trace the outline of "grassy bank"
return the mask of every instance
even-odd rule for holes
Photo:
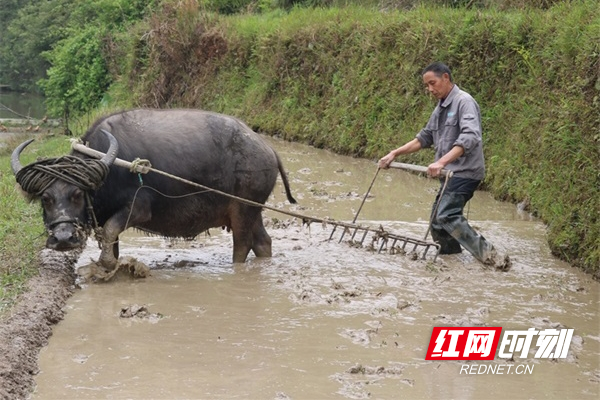
[[[303,9],[259,15],[223,17],[200,13],[194,0],[167,7],[126,36],[114,38],[122,61],[110,67],[119,76],[111,91],[112,100],[127,106],[175,107],[180,106],[209,109],[239,116],[260,131],[344,153],[375,159],[410,138],[425,124],[434,105],[421,86],[420,70],[433,60],[443,60],[453,68],[455,81],[479,101],[483,115],[485,152],[488,170],[485,186],[498,198],[528,204],[530,209],[548,224],[548,239],[553,253],[573,264],[598,274],[600,262],[600,128],[600,5],[595,1],[564,1],[547,10],[506,11],[427,8],[383,13],[356,7],[337,9]],[[405,158],[408,162],[426,163],[433,158],[431,151]]]
[[[24,138],[9,139],[5,147],[0,148],[0,317],[6,308],[10,306],[23,289],[27,279],[37,273],[37,259],[38,253],[46,238],[41,216],[40,203],[28,203],[16,188],[15,179],[10,167],[10,153]],[[69,146],[63,137],[46,140],[38,140],[29,146],[22,156],[23,163],[33,162],[38,157],[63,154]]]

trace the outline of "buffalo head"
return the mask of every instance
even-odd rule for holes
[[[19,161],[20,154],[33,140],[29,140],[21,144],[13,151],[11,159],[11,167],[21,188],[33,199],[40,198],[42,207],[44,223],[47,229],[49,236],[46,243],[46,247],[62,251],[82,246],[87,238],[87,234],[91,227],[87,208],[91,193],[101,186],[108,173],[108,169],[116,159],[118,144],[113,135],[103,130],[109,141],[109,149],[101,160],[92,160],[74,156],[68,156],[38,161],[23,167]]]

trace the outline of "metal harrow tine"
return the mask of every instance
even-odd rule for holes
[[[354,231],[354,232],[351,238],[351,241],[353,241],[355,236],[359,229],[359,227],[357,227]]]
[[[336,230],[338,225],[337,224],[333,224],[334,226],[334,228],[330,235],[329,240],[331,240]]]
[[[341,242],[345,234],[349,229],[348,227],[344,227],[344,229],[340,238],[338,242],[338,243],[342,243]]]
[[[387,243],[387,239],[383,238],[382,237],[381,242],[382,242],[380,247],[378,253],[381,253],[382,250],[385,244],[386,245]]]
[[[365,230],[360,242],[361,244],[362,245],[368,233],[368,230]]]
[[[375,242],[377,242],[377,252],[381,254],[386,248],[389,254],[397,254],[396,245],[402,241],[402,253],[406,254],[406,246],[410,243],[414,245],[411,252],[416,252],[419,247],[425,247],[420,259],[425,259],[431,248],[436,249],[433,260],[436,261],[439,250],[439,245],[433,242],[429,242],[425,240],[413,238],[407,236],[399,235],[387,231],[381,226],[376,229],[372,227],[358,225],[351,223],[340,222],[328,220],[327,223],[333,225],[334,227],[329,237],[329,241],[333,239],[334,235],[338,228],[342,228],[342,233],[337,243],[341,243],[346,233],[352,233],[349,243],[358,243],[362,246],[369,232],[373,233],[373,242],[371,246],[375,252]],[[363,232],[362,237],[355,242],[359,230]],[[387,246],[390,244],[391,239],[391,246]]]

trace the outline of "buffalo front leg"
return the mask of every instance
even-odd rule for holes
[[[113,217],[103,226],[103,233],[101,241],[101,253],[99,259],[100,265],[107,271],[112,271],[117,267],[118,253],[118,238],[123,229],[124,224],[122,225]]]
[[[118,242],[120,234],[127,228],[149,220],[151,214],[147,211],[149,208],[137,206],[137,203],[135,208],[132,212],[128,209],[123,209],[112,216],[103,226],[103,233],[101,243],[101,253],[99,259],[99,264],[107,271],[114,271],[117,267],[119,252]]]

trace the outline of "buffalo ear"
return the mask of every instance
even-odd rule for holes
[[[15,183],[15,189],[19,192],[28,203],[31,203],[39,199],[39,197],[35,195],[24,190],[19,183]]]

